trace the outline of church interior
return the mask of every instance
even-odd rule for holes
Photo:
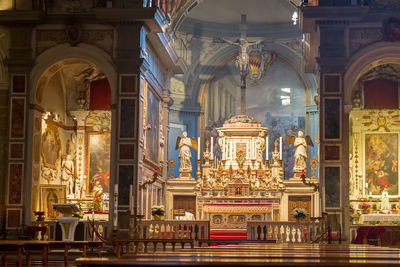
[[[400,45],[400,0],[9,0],[2,0],[0,4],[0,145],[4,150],[0,155],[0,251],[3,263],[7,264],[7,256],[19,266],[36,262],[29,254],[40,251],[43,255],[38,264],[46,264],[53,250],[62,248],[65,256],[55,260],[67,264],[69,249],[74,248],[84,256],[69,263],[79,266],[139,264],[157,265],[162,262],[204,265],[211,261],[216,266],[286,262],[286,266],[293,266],[301,262],[311,267],[315,256],[322,265],[398,264],[400,252],[400,174],[398,168],[400,156]],[[307,256],[300,259],[289,256],[292,248]],[[97,248],[97,255],[87,256],[88,248]],[[109,256],[101,258],[101,250]],[[267,254],[276,248],[277,254]]]

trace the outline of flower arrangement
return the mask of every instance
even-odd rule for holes
[[[307,210],[303,208],[294,208],[292,212],[293,216],[297,219],[303,218],[302,219],[306,218],[307,214]]]
[[[359,209],[364,210],[366,210],[370,208],[372,206],[368,203],[362,202],[364,203],[360,203],[359,205]]]
[[[164,216],[165,210],[163,205],[158,206],[154,205],[156,206],[153,206],[151,210],[152,214],[152,216]]]

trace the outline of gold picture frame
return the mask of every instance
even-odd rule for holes
[[[66,197],[66,186],[64,185],[53,185],[49,184],[51,185],[40,185],[40,205],[41,211],[44,211],[45,219],[48,220],[55,220],[57,216],[57,212],[53,209],[53,204],[58,203],[65,203]]]
[[[41,140],[41,155],[44,166],[48,168],[57,169],[58,163],[61,157],[61,141],[59,135],[57,126],[46,122],[47,127],[42,135]]]

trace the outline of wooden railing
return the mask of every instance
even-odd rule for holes
[[[196,240],[201,239],[208,239],[210,226],[209,221],[199,220],[142,220],[139,226],[138,232],[139,234],[139,238],[148,239],[192,239]]]
[[[306,222],[270,221],[248,221],[247,224],[247,240],[276,240],[276,243],[307,243],[311,242],[320,236],[320,234],[324,232],[323,224],[319,222]]]

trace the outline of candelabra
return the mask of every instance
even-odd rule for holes
[[[304,170],[303,170],[301,175],[300,177],[302,180],[303,184],[307,186],[311,186],[314,187],[314,191],[318,191],[319,187],[320,186],[311,181],[306,181],[306,178]]]

